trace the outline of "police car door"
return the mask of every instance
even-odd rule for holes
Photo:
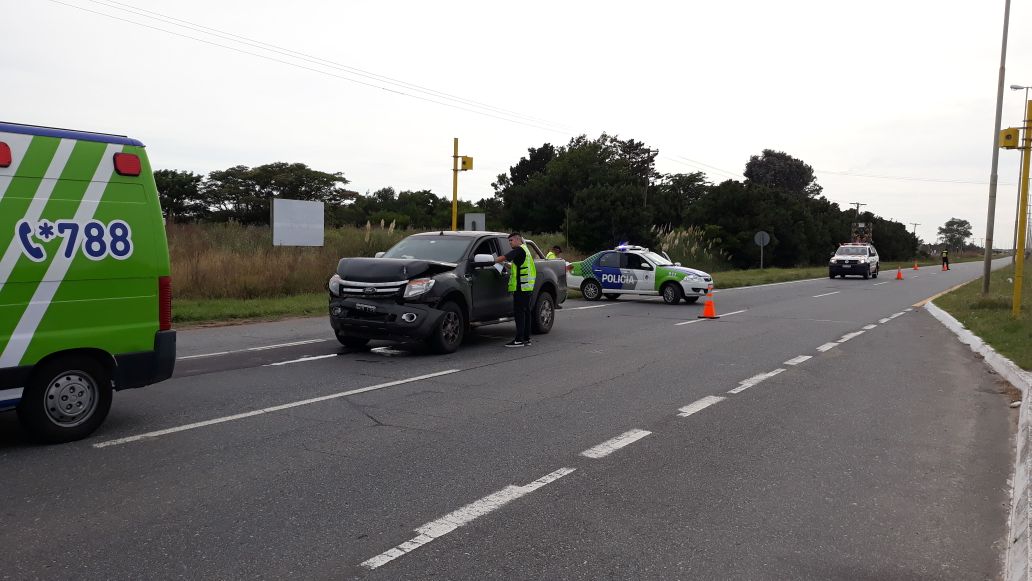
[[[634,294],[637,281],[624,267],[626,263],[626,254],[619,252],[607,252],[601,256],[594,268],[594,272],[602,287],[604,293],[618,294],[630,292]]]
[[[633,277],[636,281],[634,289],[639,293],[655,293],[655,269],[648,260],[637,254],[625,254],[626,263],[625,272],[627,276]]]

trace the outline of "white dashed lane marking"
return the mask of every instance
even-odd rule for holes
[[[837,294],[838,294],[842,291],[835,291],[833,292],[825,293],[823,294],[815,295],[811,298],[818,298],[832,295]]]
[[[701,411],[706,408],[725,400],[726,398],[718,396],[707,396],[679,409],[678,417],[687,417]]]
[[[812,358],[812,356],[805,355],[801,355],[789,360],[784,362],[784,364],[794,366],[802,363]]]
[[[598,459],[606,456],[615,451],[647,436],[652,433],[647,430],[633,429],[618,436],[582,452],[581,455],[589,458]]]
[[[737,394],[762,382],[785,371],[785,368],[779,368],[769,372],[760,374],[759,374],[748,379],[744,380],[739,383],[739,387],[728,391],[728,393]]]

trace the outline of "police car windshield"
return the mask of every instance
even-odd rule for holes
[[[470,244],[470,239],[457,238],[444,236],[414,236],[402,240],[383,255],[383,258],[413,259],[452,263],[458,263],[462,258]]]
[[[643,254],[649,261],[658,266],[669,266],[673,264],[673,263],[661,255],[654,252],[648,252]]]
[[[867,255],[867,251],[866,247],[840,247],[836,254],[841,255]]]

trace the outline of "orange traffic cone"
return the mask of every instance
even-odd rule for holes
[[[902,274],[901,268],[898,267],[897,273],[896,280],[904,280],[904,278]]]
[[[944,264],[943,262],[941,270],[944,271],[948,270],[947,269],[945,262]]]
[[[715,306],[712,298],[713,296],[712,289],[706,294],[706,300],[704,304],[703,313],[697,317],[699,318],[708,319],[718,319],[719,317],[716,313]]]
[[[915,261],[913,269],[916,271],[920,269],[919,268],[917,261]]]

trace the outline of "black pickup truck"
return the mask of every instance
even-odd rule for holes
[[[374,258],[342,258],[329,283],[329,306],[330,322],[338,340],[347,347],[360,348],[373,339],[400,341],[426,341],[433,350],[440,353],[455,352],[470,328],[513,320],[512,294],[508,292],[509,265],[499,272],[493,258],[510,250],[506,233],[441,231],[411,235]],[[564,260],[546,260],[537,245],[527,240],[538,272],[532,302],[532,332],[539,334],[548,333],[554,324],[556,306],[567,299],[566,265]]]

